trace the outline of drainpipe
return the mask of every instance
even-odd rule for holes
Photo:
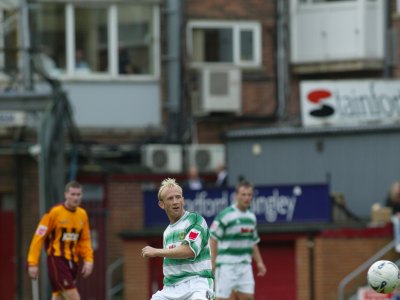
[[[180,141],[180,134],[181,100],[181,23],[182,13],[181,0],[167,0],[166,3],[167,35],[168,41],[166,62],[167,60],[167,101],[168,119],[167,138],[168,142],[176,143],[176,142]]]
[[[287,4],[287,0],[280,0],[276,1],[277,21],[277,50],[276,54],[277,60],[277,111],[276,109],[278,120],[281,120],[285,117],[286,103],[289,88],[288,65],[288,37],[287,30],[288,22],[287,11],[288,13]]]
[[[22,79],[22,83],[25,90],[33,90],[33,82],[32,78],[31,69],[30,50],[31,48],[29,24],[29,8],[28,4],[26,0],[19,0],[19,11],[20,9],[19,17],[19,24],[20,30],[19,41],[20,57],[18,61],[19,65],[18,69],[20,70]]]
[[[391,66],[394,55],[395,54],[391,52],[395,49],[393,49],[393,45],[392,43],[394,35],[391,29],[391,2],[389,1],[384,1],[384,11],[383,15],[384,15],[383,19],[384,27],[384,68],[383,77],[387,79],[392,77],[391,70]]]

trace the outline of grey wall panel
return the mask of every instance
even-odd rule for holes
[[[290,137],[271,137],[236,139],[230,140],[227,144],[228,151],[229,181],[233,185],[241,174],[257,185],[312,183],[330,182],[331,191],[344,193],[349,208],[362,217],[369,217],[371,205],[376,202],[384,202],[388,188],[394,180],[400,180],[400,133],[388,132],[390,133],[358,133],[342,135],[331,135],[327,136],[321,135]],[[252,152],[253,144],[259,144],[262,149],[260,155],[256,156]]]
[[[161,99],[159,82],[91,82],[83,81],[81,82],[63,82],[63,89],[68,93],[78,127],[85,128],[134,128],[157,127],[161,127]],[[46,85],[41,87],[47,89]]]

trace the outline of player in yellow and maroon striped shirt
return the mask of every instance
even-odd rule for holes
[[[40,253],[44,243],[47,256],[47,263],[48,271],[53,293],[52,300],[60,300],[65,298],[71,300],[80,300],[80,296],[75,284],[78,271],[79,256],[83,259],[84,263],[82,269],[82,274],[84,278],[90,275],[93,269],[93,251],[91,246],[90,235],[89,222],[87,214],[85,210],[79,206],[82,198],[82,187],[78,182],[72,181],[65,186],[65,202],[55,206],[48,211],[41,219],[32,240],[28,255],[28,272],[30,277],[34,279],[38,278]]]

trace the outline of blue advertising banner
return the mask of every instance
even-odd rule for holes
[[[325,222],[331,221],[332,211],[328,184],[314,184],[312,185],[293,185],[271,186],[256,186],[254,190],[254,197],[252,202],[251,209],[256,215],[258,224]],[[184,190],[185,205],[185,209],[189,211],[195,211],[202,215],[207,221],[209,226],[219,211],[220,211],[234,202],[234,189],[207,189],[199,191]],[[143,195],[145,215],[145,227],[165,227],[169,222],[164,211],[158,206],[157,191],[145,191]]]

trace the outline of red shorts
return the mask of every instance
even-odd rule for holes
[[[76,280],[78,272],[78,264],[71,260],[68,260],[63,257],[55,256],[47,256],[47,262],[48,272],[53,294],[56,293],[62,292],[62,291],[76,288]]]

